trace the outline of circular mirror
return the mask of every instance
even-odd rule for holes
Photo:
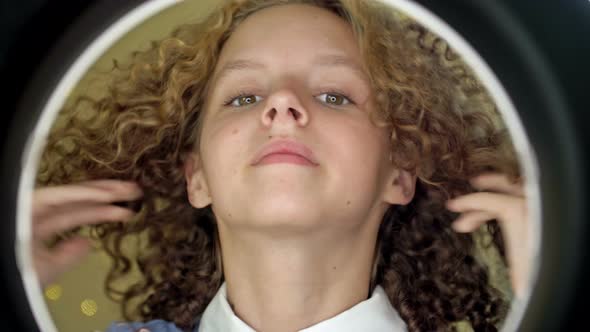
[[[453,304],[453,299],[478,301],[498,319],[493,325],[505,331],[539,328],[540,314],[554,293],[550,288],[557,280],[551,271],[566,266],[559,282],[573,281],[574,267],[559,261],[558,251],[577,246],[581,233],[574,232],[581,218],[580,151],[564,114],[570,114],[559,88],[533,44],[506,8],[500,5],[460,4],[453,8],[427,1],[384,0],[372,3],[385,5],[395,33],[378,35],[403,37],[408,53],[391,46],[383,50],[392,54],[412,54],[417,57],[393,61],[408,78],[389,76],[395,83],[388,91],[380,80],[390,67],[367,67],[373,92],[385,92],[387,111],[394,109],[391,100],[407,102],[406,108],[415,111],[405,118],[397,113],[375,112],[376,122],[395,127],[399,143],[412,142],[409,126],[425,134],[431,155],[409,172],[415,184],[410,201],[394,204],[385,216],[397,221],[422,212],[421,197],[447,194],[439,202],[469,194],[483,202],[481,190],[498,200],[519,201],[523,218],[509,217],[510,203],[496,208],[499,214],[482,219],[470,231],[442,239],[440,247],[416,240],[405,247],[383,245],[384,222],[380,225],[371,283],[383,285],[396,313],[409,327],[420,310],[416,308],[441,297],[440,314],[454,314],[465,319],[449,319],[461,330],[469,330],[474,315],[456,313],[458,307],[474,304]],[[161,65],[157,58],[180,62],[184,51],[208,35],[197,35],[199,26],[182,25],[204,21],[209,14],[218,11],[219,1],[155,1],[144,2],[98,3],[89,7],[52,49],[21,98],[9,141],[14,145],[4,151],[6,163],[22,160],[22,164],[5,169],[15,191],[5,203],[13,206],[15,224],[11,231],[19,277],[13,285],[24,290],[27,303],[19,303],[36,322],[28,322],[43,331],[103,330],[113,321],[128,320],[118,303],[132,286],[141,289],[141,278],[156,275],[145,252],[156,237],[149,227],[133,227],[149,220],[145,216],[164,215],[171,200],[150,181],[167,179],[165,174],[148,174],[158,169],[146,160],[143,172],[123,172],[123,165],[109,167],[111,178],[139,181],[153,206],[142,201],[137,205],[118,204],[122,207],[135,207],[137,214],[130,223],[111,223],[105,227],[74,227],[78,235],[99,239],[96,250],[68,271],[51,278],[36,273],[35,229],[54,230],[42,222],[36,200],[44,196],[49,207],[59,203],[57,190],[40,195],[38,189],[67,184],[62,179],[90,180],[83,175],[102,154],[102,165],[120,148],[134,147],[133,136],[119,125],[137,125],[136,132],[140,138],[142,128],[150,127],[149,121],[107,115],[133,108],[135,116],[150,117],[150,101],[134,99],[126,92],[150,81],[140,66]],[[460,271],[477,270],[466,278],[450,279],[448,269],[434,257],[423,261],[434,266],[403,275],[400,265],[432,252],[455,254],[447,259]],[[520,176],[521,182],[502,189],[500,177],[479,188],[469,181],[472,175],[502,168]],[[111,129],[103,142],[115,144],[93,155],[75,143],[96,134],[95,123]],[[75,232],[61,229],[57,237],[43,239],[49,251],[71,242]],[[517,270],[525,265],[518,297],[510,278],[510,256],[518,260]],[[302,103],[295,107],[307,110],[298,119],[309,117],[309,128],[313,128],[314,111],[318,124],[331,118]],[[392,146],[391,162],[400,167],[412,151],[424,151],[424,141],[407,149],[407,155],[395,154],[397,146]],[[436,217],[432,231],[449,232],[452,220],[473,210],[451,211],[453,218],[443,222]],[[396,249],[404,253],[407,260],[386,263],[385,251]],[[375,52],[375,38],[362,55],[378,59],[391,59]],[[406,290],[407,294],[426,295],[424,302],[396,299]],[[384,277],[390,265],[395,277],[406,281],[405,288]],[[446,120],[437,122],[437,103],[452,102],[441,107]],[[459,136],[465,140],[445,151],[442,147]],[[553,221],[563,217],[564,210],[569,223],[560,229]],[[275,83],[269,73],[266,82],[244,76],[259,85]],[[191,111],[204,105],[186,96]],[[483,295],[458,295],[477,286]],[[561,287],[564,299],[569,297],[573,289],[567,284]],[[178,118],[199,123],[193,112]],[[122,102],[104,104],[106,95],[112,100],[123,95]],[[410,278],[426,271],[432,271],[424,280]],[[426,98],[434,93],[448,93],[448,98]],[[169,147],[170,140],[160,139],[157,146]],[[452,247],[454,236],[461,239],[461,246]],[[362,27],[373,27],[382,22],[376,19]],[[309,138],[317,150],[323,141]],[[130,301],[127,308],[139,308],[139,303]],[[467,283],[462,287],[452,284],[459,279]],[[174,197],[187,197],[187,188]],[[87,201],[72,199],[81,208]],[[461,178],[441,175],[465,173]],[[509,256],[510,248],[519,250],[517,255]],[[415,229],[402,234],[421,235]],[[338,72],[346,82],[346,69]],[[491,29],[473,28],[480,23]],[[444,135],[452,130],[468,132]],[[469,153],[461,159],[452,154]],[[268,88],[268,98],[277,96]],[[161,54],[169,49],[180,53]],[[66,220],[59,216],[45,220]],[[207,290],[215,296],[218,288]],[[330,80],[329,71],[321,79]],[[87,152],[86,159],[75,156]],[[347,96],[331,94],[332,99]],[[171,125],[163,120],[157,126]],[[309,70],[308,84],[314,77]],[[522,226],[508,230],[517,222]],[[453,159],[467,163],[452,164]],[[425,264],[419,260],[414,269]],[[233,63],[234,69],[245,65]],[[130,173],[143,176],[129,178]],[[273,74],[287,72],[276,69]],[[142,298],[140,290],[135,299]]]

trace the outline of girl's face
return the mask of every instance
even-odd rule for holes
[[[225,44],[213,75],[204,110],[205,114],[199,151],[190,157],[186,168],[189,198],[195,208],[211,205],[219,223],[243,227],[279,227],[302,231],[322,227],[355,227],[372,219],[377,226],[389,204],[408,204],[412,193],[402,194],[403,189],[397,183],[398,172],[389,165],[388,129],[374,127],[369,118],[369,113],[374,107],[371,88],[363,68],[360,53],[350,25],[330,11],[307,5],[292,5],[273,6],[257,12],[241,23]],[[286,140],[306,146],[313,155],[314,164],[254,162],[261,149],[278,140]]]

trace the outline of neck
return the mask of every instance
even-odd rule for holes
[[[232,231],[220,223],[219,230],[228,301],[236,315],[247,324],[257,331],[298,331],[330,318],[369,298],[369,286],[373,264],[378,227],[366,224],[356,229],[349,229],[337,234],[333,232],[317,232],[296,236],[279,236],[257,232]]]

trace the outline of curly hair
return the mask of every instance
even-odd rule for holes
[[[133,53],[129,64],[124,66],[115,60],[109,76],[109,88],[101,98],[79,96],[59,113],[61,127],[55,127],[50,134],[37,177],[37,186],[57,185],[84,180],[108,178],[137,181],[145,193],[142,200],[128,204],[138,211],[134,221],[126,223],[108,223],[92,226],[90,235],[100,242],[113,263],[105,281],[106,294],[120,303],[124,319],[165,319],[188,331],[192,328],[223,282],[216,222],[211,206],[195,210],[188,201],[183,166],[187,154],[199,145],[202,109],[210,77],[225,41],[244,19],[260,9],[288,3],[308,4],[329,10],[352,25],[378,106],[370,116],[375,125],[389,127],[393,164],[417,176],[416,192],[412,202],[405,206],[392,205],[385,214],[379,230],[371,286],[381,285],[411,331],[432,331],[451,330],[455,322],[468,321],[475,331],[495,331],[507,312],[506,301],[490,283],[487,267],[476,258],[474,236],[453,231],[449,224],[459,216],[445,208],[445,200],[475,191],[468,179],[485,172],[501,172],[516,180],[520,171],[509,135],[491,98],[472,72],[443,40],[416,22],[378,1],[328,0],[232,0],[225,3],[202,22],[180,26],[167,38],[153,42],[148,50]],[[506,263],[502,239],[496,220],[485,227]],[[119,290],[114,284],[130,273],[135,263],[142,278],[125,289]],[[127,254],[123,245],[126,239],[134,236],[141,238],[136,255]]]

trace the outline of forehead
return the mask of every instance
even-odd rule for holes
[[[299,4],[289,4],[285,5],[277,5],[260,10],[247,17],[236,29],[225,44],[221,55],[220,62],[239,55],[263,56],[266,54],[279,55],[287,57],[295,55],[300,57],[316,50],[325,50],[329,49],[341,53],[349,54],[353,58],[358,56],[358,47],[350,24],[342,18],[328,10],[311,5]]]

